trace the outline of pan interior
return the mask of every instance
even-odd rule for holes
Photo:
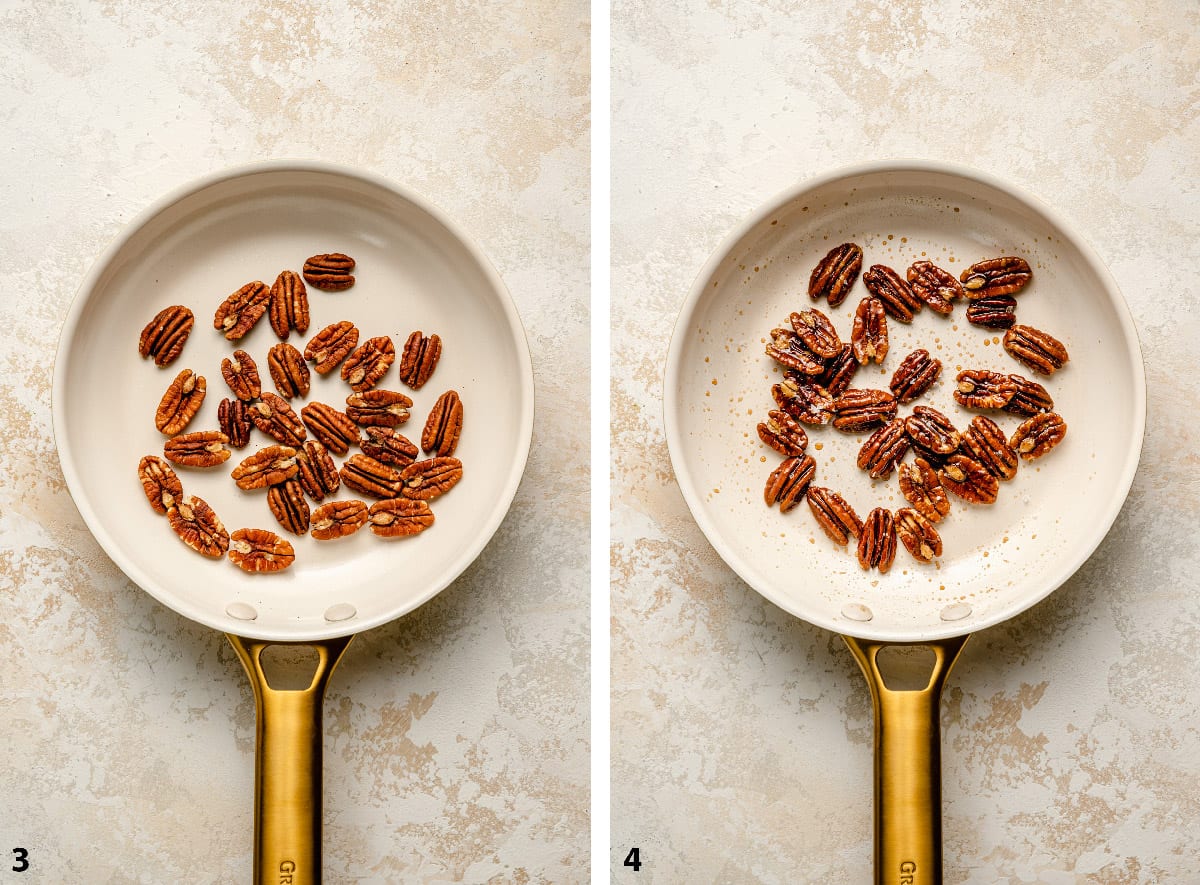
[[[928,168],[896,168],[845,175],[793,193],[753,217],[702,272],[676,327],[667,369],[666,410],[668,441],[681,488],[699,524],[722,557],[753,587],[793,614],[830,629],[868,639],[917,641],[961,634],[1001,621],[1038,601],[1071,575],[1094,549],[1119,511],[1136,467],[1144,424],[1144,377],[1137,340],[1123,300],[1099,260],[1044,210],[987,181]],[[861,368],[852,386],[885,388],[902,357],[921,346],[943,362],[942,376],[932,390],[900,411],[901,417],[922,403],[942,410],[962,429],[972,417],[951,398],[958,370],[975,367],[1022,374],[1044,383],[1070,428],[1064,443],[1042,460],[1022,463],[1015,479],[1001,485],[999,501],[993,506],[970,506],[952,497],[952,513],[939,527],[946,552],[933,566],[918,565],[901,545],[890,573],[862,572],[851,549],[839,548],[821,532],[804,502],[786,515],[763,505],[763,484],[781,457],[758,440],[755,427],[774,406],[769,389],[782,375],[763,351],[768,334],[794,310],[808,309],[807,282],[812,268],[830,248],[850,240],[864,247],[864,269],[878,262],[903,272],[915,260],[925,258],[955,273],[983,258],[1013,254],[1025,257],[1034,269],[1033,283],[1017,297],[1018,321],[1048,331],[1067,345],[1071,362],[1050,379],[1035,375],[1008,356],[999,343],[1004,333],[969,325],[962,302],[948,319],[924,309],[910,326],[889,319],[892,346],[883,366]],[[854,463],[867,434],[845,435],[829,427],[807,428],[817,468],[814,483],[840,491],[863,518],[873,507],[904,507],[895,476],[873,482]],[[830,315],[843,339],[848,341],[855,307],[867,293],[860,280],[840,308],[816,305]],[[1002,413],[991,415],[1009,435],[1023,419]]]
[[[523,470],[532,426],[532,376],[523,332],[505,289],[486,262],[433,211],[382,181],[319,167],[270,166],[214,181],[163,205],[114,244],[83,285],[60,345],[55,388],[56,436],[68,483],[82,514],[104,548],[130,578],[175,610],[207,625],[253,638],[310,640],[352,633],[385,622],[417,606],[454,579],[476,556],[504,517]],[[384,540],[366,531],[329,543],[285,535],[269,513],[263,492],[239,492],[228,475],[236,462],[273,441],[255,430],[251,444],[215,470],[178,469],[186,492],[208,500],[229,530],[245,526],[269,528],[292,540],[298,553],[294,567],[279,574],[252,577],[226,561],[205,560],[178,541],[164,518],[152,512],[141,491],[135,468],[143,454],[161,454],[164,438],[154,429],[153,412],[169,381],[185,367],[206,377],[208,397],[187,430],[216,428],[218,402],[230,394],[218,370],[222,358],[241,346],[257,361],[265,390],[274,390],[267,369],[267,349],[278,341],[265,318],[240,343],[227,342],[212,326],[213,311],[228,294],[252,279],[271,283],[285,267],[298,271],[308,255],[338,251],[357,259],[356,285],[341,293],[308,288],[312,320],[307,333],[288,339],[300,349],[321,327],[351,319],[365,338],[387,334],[400,349],[411,330],[441,335],[444,357],[427,385],[415,393],[399,384],[394,365],[379,387],[406,391],[415,401],[412,420],[399,429],[415,441],[438,394],[453,387],[463,397],[466,419],[457,457],[464,462],[464,478],[454,490],[432,503],[436,523],[412,539]],[[137,356],[137,335],[156,312],[172,303],[192,307],[197,322],[181,357],[162,370]],[[341,409],[350,390],[336,371],[313,379],[307,402],[320,401]],[[258,615],[251,621],[229,615],[248,606]],[[343,487],[335,499],[361,498]]]

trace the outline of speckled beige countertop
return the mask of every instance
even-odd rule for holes
[[[865,683],[841,640],[766,603],[720,561],[692,520],[673,478],[660,414],[667,341],[683,300],[706,258],[744,215],[791,184],[845,163],[891,157],[923,157],[968,163],[1016,182],[1058,208],[1105,259],[1129,302],[1142,340],[1150,392],[1147,442],[1129,500],[1111,533],[1076,577],[1031,611],[974,637],[951,677],[943,706],[946,880],[955,883],[1189,883],[1200,881],[1200,705],[1200,596],[1196,592],[1197,449],[1195,343],[1200,337],[1197,283],[1185,269],[1199,262],[1200,13],[1194,3],[852,2],[617,2],[613,22],[613,679],[612,866],[617,883],[857,883],[871,880],[871,712]],[[641,872],[620,865],[632,845],[641,847]]]
[[[325,709],[325,871],[331,882],[584,883],[588,875],[587,427],[588,275],[588,11],[585,3],[449,4],[426,2],[160,2],[6,3],[0,15],[7,52],[0,69],[5,170],[0,179],[8,292],[0,302],[0,660],[0,879],[25,882],[243,882],[251,875],[254,709],[246,678],[223,636],[175,614],[126,581],[91,539],[64,488],[50,429],[50,379],[59,328],[80,280],[98,253],[132,216],[165,191],[224,166],[273,157],[319,158],[369,169],[409,186],[445,211],[472,234],[510,288],[529,335],[538,403],[531,460],[512,510],[491,544],[460,580],[412,615],[360,636],[332,680]],[[29,872],[8,873],[17,846],[28,849]]]

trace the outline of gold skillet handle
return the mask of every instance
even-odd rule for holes
[[[250,640],[226,634],[249,676],[256,702],[255,841],[253,882],[258,885],[319,885],[321,878],[321,843],[323,740],[322,705],[329,678],[351,641],[353,636],[315,642],[291,643]],[[263,671],[261,655],[271,645],[295,645],[315,648],[319,658],[315,673],[308,687],[300,690],[272,690]]]
[[[896,645],[913,646],[909,643],[872,642],[843,636],[866,678],[870,689],[874,712],[874,864],[876,885],[939,885],[942,881],[941,780],[940,743],[940,697],[947,676],[967,640],[967,636],[917,644],[934,652],[935,662],[928,682],[923,689],[902,691],[887,688],[876,658],[882,649]]]

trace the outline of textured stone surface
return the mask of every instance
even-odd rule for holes
[[[499,534],[461,579],[414,614],[359,637],[333,679],[326,704],[325,869],[329,882],[584,882],[588,869],[587,498],[586,369],[579,364],[588,347],[587,4],[535,2],[512,5],[364,2],[158,3],[7,3],[0,17],[9,42],[0,82],[5,118],[2,240],[10,268],[0,323],[0,646],[5,668],[0,693],[0,852],[7,870],[12,845],[28,848],[33,881],[246,881],[250,874],[254,709],[246,678],[224,638],[173,613],[130,584],[92,541],[64,488],[50,430],[50,384],[56,337],[76,287],[95,256],[134,214],[163,192],[223,166],[271,157],[314,157],[363,167],[413,187],[473,234],[510,288],[528,331],[538,385],[535,442],[524,483]]]
[[[692,520],[672,476],[661,419],[662,376],[671,328],[694,277],[728,231],[753,208],[799,180],[847,162],[909,156],[967,162],[1022,184],[1058,208],[1106,260],[1130,304],[1141,334],[1150,389],[1148,436],[1131,495],[1112,532],[1076,577],[1033,610],[973,638],[951,678],[943,707],[946,879],[956,883],[1190,882],[1200,867],[1195,821],[1200,811],[1200,688],[1190,663],[1200,652],[1200,603],[1192,588],[1200,558],[1189,527],[1197,515],[1194,343],[1200,335],[1196,283],[1175,270],[1196,260],[1200,129],[1195,106],[1200,59],[1200,16],[1188,3],[887,3],[674,2],[614,5],[613,258],[613,869],[633,844],[642,847],[641,882],[863,882],[871,879],[871,716],[866,685],[841,640],[766,603],[722,564]]]

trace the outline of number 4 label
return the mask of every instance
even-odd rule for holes
[[[623,863],[623,866],[630,867],[636,872],[640,870],[642,863],[640,860],[640,849],[636,847],[630,849]]]

